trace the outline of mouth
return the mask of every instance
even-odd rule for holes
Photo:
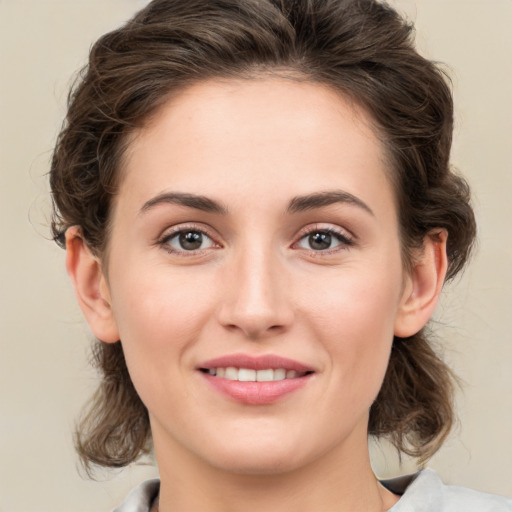
[[[230,366],[228,367],[201,368],[200,371],[214,377],[222,378],[233,381],[246,382],[272,382],[303,377],[314,372],[310,371],[306,371],[300,372],[292,369],[278,368],[269,368],[257,370],[250,368],[238,368]]]
[[[246,355],[233,355],[215,359],[202,363],[197,369],[204,377],[207,382],[217,391],[235,401],[250,405],[266,405],[274,403],[289,394],[300,389],[308,383],[315,372],[312,368],[293,360],[272,355],[255,357]]]

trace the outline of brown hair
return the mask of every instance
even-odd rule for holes
[[[420,247],[425,238],[444,228],[448,233],[449,279],[456,275],[466,263],[475,234],[475,223],[466,182],[451,171],[449,161],[453,123],[453,108],[450,88],[441,69],[415,52],[411,26],[386,4],[371,0],[155,0],[119,29],[104,35],[92,48],[89,61],[69,99],[67,118],[54,152],[50,177],[54,203],[53,231],[55,240],[62,242],[64,231],[72,225],[80,226],[84,240],[95,253],[103,255],[108,240],[110,205],[118,187],[119,167],[129,133],[143,124],[171,93],[192,83],[216,77],[248,77],[285,70],[305,79],[331,86],[369,111],[389,153],[398,206],[405,265],[410,263],[410,248]],[[369,434],[389,437],[399,450],[425,461],[437,450],[453,425],[453,378],[450,370],[430,346],[424,330],[406,339],[395,338],[384,384],[370,412]],[[98,342],[94,354],[103,378],[76,433],[77,449],[85,465],[121,466],[129,464],[150,448],[150,432],[147,410],[135,392],[125,365],[121,342],[112,345]]]

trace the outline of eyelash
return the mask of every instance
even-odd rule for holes
[[[339,242],[339,246],[321,250],[305,249],[316,256],[319,255],[328,255],[348,248],[354,245],[355,241],[352,235],[348,234],[346,231],[342,232],[332,227],[323,227],[318,225],[314,225],[305,229],[305,230],[301,235],[298,241],[293,244],[292,247],[297,246],[302,241],[314,234],[326,234],[331,236]]]
[[[185,225],[167,232],[156,242],[159,245],[170,254],[177,254],[184,257],[201,255],[207,250],[211,248],[217,248],[221,247],[209,233],[202,227],[191,225]],[[181,235],[189,233],[197,233],[210,240],[213,246],[205,249],[188,250],[182,249],[177,250],[171,247],[170,242]]]
[[[202,227],[191,225],[186,225],[172,230],[164,234],[156,243],[169,253],[173,254],[177,254],[184,257],[201,255],[210,248],[219,248],[222,246]],[[339,242],[339,246],[333,248],[321,249],[318,250],[305,248],[303,249],[315,255],[328,255],[349,248],[355,244],[353,237],[345,232],[341,232],[331,227],[323,227],[316,225],[305,229],[298,240],[292,244],[291,248],[297,248],[301,241],[314,234],[326,234],[333,237]],[[176,250],[170,246],[170,242],[181,235],[188,233],[197,233],[211,240],[212,246],[204,249],[189,250],[183,249]]]

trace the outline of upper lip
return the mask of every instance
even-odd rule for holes
[[[257,356],[253,356],[246,354],[231,354],[208,360],[198,365],[198,369],[223,368],[231,367],[252,369],[256,370],[273,369],[277,369],[294,370],[298,372],[311,372],[315,370],[312,367],[291,359],[272,354]]]

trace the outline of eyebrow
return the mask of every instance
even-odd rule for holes
[[[175,204],[211,213],[215,213],[225,215],[227,214],[227,209],[215,201],[205,196],[186,193],[174,192],[172,193],[163,193],[147,201],[141,208],[140,213],[144,213],[158,205],[163,204]]]
[[[302,196],[296,196],[290,202],[286,210],[287,213],[296,213],[323,207],[338,203],[350,204],[358,207],[369,213],[373,216],[374,214],[370,207],[360,199],[353,195],[344,191],[335,190],[315,193]],[[205,196],[187,193],[173,192],[163,193],[147,201],[141,208],[140,213],[144,213],[158,205],[163,204],[175,204],[211,213],[226,215],[229,211],[219,203]]]
[[[372,210],[367,204],[357,197],[347,192],[339,190],[333,190],[295,197],[291,200],[287,209],[287,213],[295,213],[327,206],[338,203],[349,204],[360,208],[373,216],[374,216],[374,212]]]

